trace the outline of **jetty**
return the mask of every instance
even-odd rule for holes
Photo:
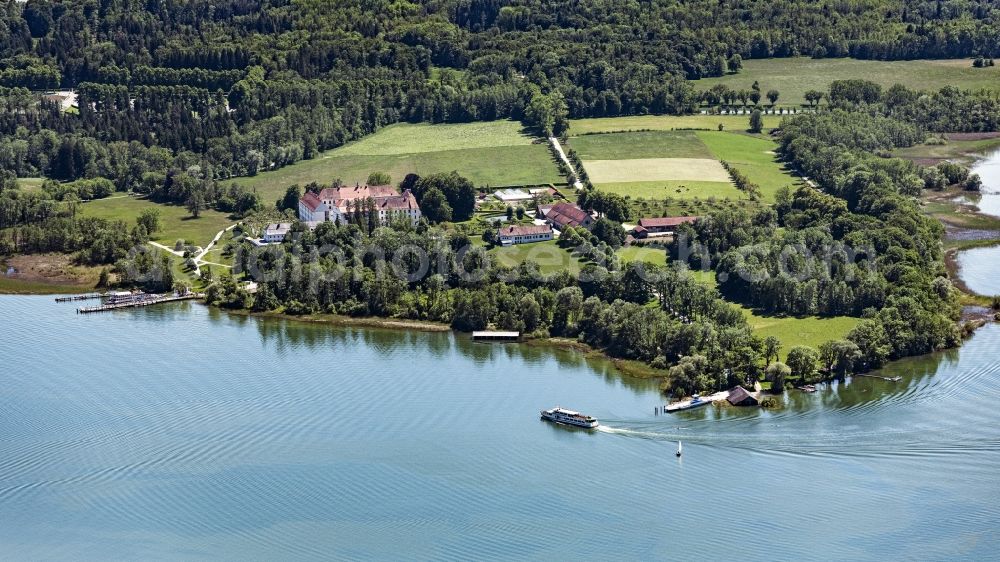
[[[520,338],[520,332],[514,331],[474,331],[471,338],[475,341],[511,342],[517,342]]]
[[[182,295],[163,295],[139,293],[134,294],[132,298],[114,300],[98,306],[77,308],[77,313],[83,314],[108,311],[121,309],[141,307],[173,302],[203,298],[204,295],[200,293],[189,293]]]
[[[104,293],[93,293],[89,294],[76,295],[63,297],[56,297],[54,302],[66,302],[87,300],[103,298],[107,295]]]

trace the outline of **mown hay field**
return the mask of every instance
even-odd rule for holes
[[[597,160],[585,161],[585,166],[592,182],[599,186],[606,184],[625,182],[649,182],[679,180],[710,182],[729,182],[729,175],[718,160],[710,158],[640,158],[636,159],[608,160]]]

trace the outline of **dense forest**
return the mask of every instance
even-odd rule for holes
[[[999,53],[997,8],[989,1],[948,0],[928,1],[875,0],[842,2],[785,0],[763,4],[746,0],[622,3],[543,0],[430,0],[421,2],[364,0],[329,3],[312,0],[251,0],[170,2],[33,0],[0,5],[0,136],[0,167],[24,176],[42,175],[62,180],[99,177],[111,179],[119,190],[151,191],[167,177],[197,168],[195,179],[212,181],[283,166],[401,120],[438,122],[514,118],[559,133],[567,117],[686,112],[700,100],[685,79],[738,71],[745,58],[798,56],[900,59],[923,57],[995,56]],[[66,113],[28,91],[56,87],[78,89],[79,112]]]

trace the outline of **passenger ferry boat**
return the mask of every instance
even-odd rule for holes
[[[593,417],[559,407],[546,410],[540,412],[541,418],[550,421],[557,423],[590,429],[597,428],[599,424],[597,419]]]

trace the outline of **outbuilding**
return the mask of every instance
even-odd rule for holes
[[[737,386],[730,390],[727,399],[729,403],[735,406],[758,406],[759,402],[758,398],[741,386]]]

